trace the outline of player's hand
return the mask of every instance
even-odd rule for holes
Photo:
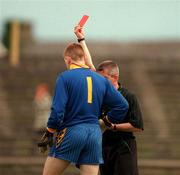
[[[83,33],[83,29],[80,25],[76,25],[78,26],[75,26],[74,31],[75,34],[78,39],[80,39],[85,38],[84,31]]]
[[[47,150],[49,145],[50,148],[53,144],[53,133],[52,133],[47,130],[46,130],[41,139],[39,143],[38,144],[39,151],[42,153],[45,153]]]

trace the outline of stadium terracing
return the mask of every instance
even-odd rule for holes
[[[110,59],[116,61],[120,68],[120,82],[126,87],[136,94],[141,105],[143,114],[144,124],[144,131],[137,135],[138,153],[140,172],[143,175],[164,175],[163,173],[174,175],[180,174],[180,141],[179,137],[180,133],[180,58],[180,42],[164,42],[120,43],[101,43],[90,41],[86,43],[88,44],[93,60],[96,66],[102,60]],[[64,47],[68,43],[45,43],[35,42],[21,47],[19,64],[15,67],[9,64],[9,60],[8,55],[0,60],[0,109],[1,113],[0,136],[0,174],[9,175],[13,174],[24,175],[35,175],[41,172],[45,156],[40,155],[35,144],[32,127],[34,119],[34,112],[32,104],[35,88],[39,83],[44,82],[48,83],[52,95],[53,93],[54,83],[58,73],[66,69],[64,64],[62,55]],[[66,174],[79,174],[76,169],[70,167]]]

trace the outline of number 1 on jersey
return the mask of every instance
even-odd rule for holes
[[[90,77],[86,77],[87,81],[87,94],[88,92],[87,97],[88,97],[87,100],[88,103],[92,103],[92,78]]]

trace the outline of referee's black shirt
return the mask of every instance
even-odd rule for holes
[[[123,121],[120,123],[125,123],[129,122],[130,123],[135,127],[143,130],[143,122],[142,115],[139,104],[135,95],[129,92],[127,89],[120,87],[118,90],[125,98],[128,101],[129,105],[129,109],[127,114]],[[115,131],[107,130],[103,133],[103,145],[111,145],[115,144],[119,142],[123,139],[123,140],[128,139],[133,139],[135,138],[132,132]],[[106,111],[108,110],[106,107],[102,110]]]

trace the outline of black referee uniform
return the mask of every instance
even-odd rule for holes
[[[137,150],[135,137],[132,132],[126,132],[118,131],[106,130],[103,134],[103,142],[102,140],[104,164],[100,165],[100,171],[101,175],[138,175],[137,158]],[[129,104],[129,110],[123,122],[122,123],[130,122],[128,123],[130,123],[135,127],[143,130],[143,125],[142,114],[136,96],[128,91],[127,89],[123,88],[119,88],[120,93],[125,97]]]

